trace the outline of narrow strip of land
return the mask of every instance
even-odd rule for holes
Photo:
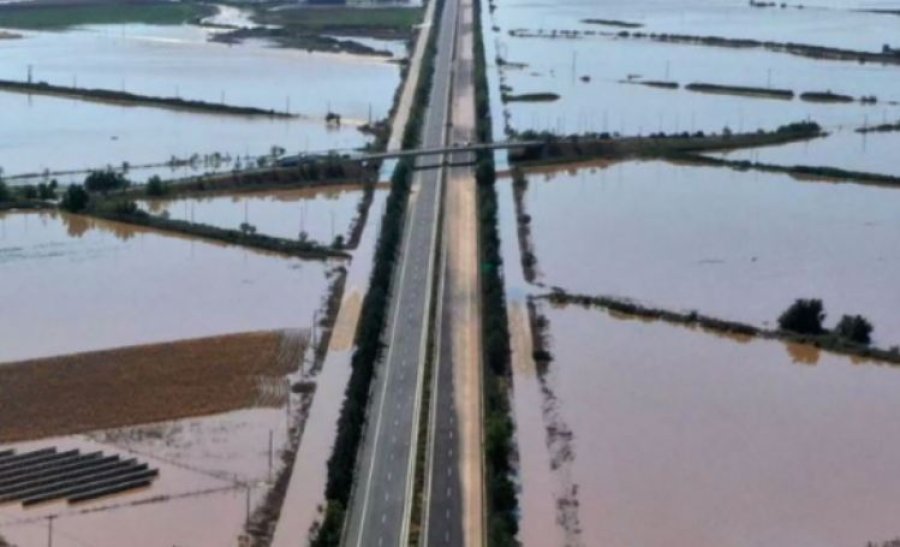
[[[54,85],[42,82],[37,83],[8,80],[0,80],[0,91],[67,98],[100,102],[125,106],[142,106],[171,109],[193,113],[250,117],[261,117],[291,119],[300,117],[287,112],[244,106],[240,106],[174,97],[160,97],[106,89],[82,88]]]

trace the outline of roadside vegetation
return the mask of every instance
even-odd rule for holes
[[[313,527],[310,540],[313,547],[330,547],[339,545],[356,473],[360,447],[363,437],[372,379],[384,348],[382,337],[387,322],[392,281],[402,238],[404,222],[413,175],[414,161],[408,157],[399,161],[392,176],[390,193],[387,199],[375,252],[374,262],[356,333],[356,348],[351,359],[352,372],[346,388],[337,426],[337,433],[327,467],[326,500],[322,521]],[[409,149],[418,146],[432,84],[437,34],[432,32],[422,60],[421,71],[409,120],[404,130],[403,149]],[[443,0],[436,0],[435,18],[440,17]]]
[[[60,3],[45,4],[41,3],[17,3],[0,6],[0,23],[3,27],[30,30],[63,30],[77,26],[139,23],[159,25],[177,25],[193,22],[216,13],[216,8],[210,4],[195,2],[178,2],[147,0],[120,2],[104,1]]]
[[[506,547],[520,545],[517,538],[519,512],[517,491],[514,483],[515,439],[515,427],[512,417],[511,400],[512,380],[510,340],[503,272],[502,251],[498,226],[498,207],[496,189],[496,174],[493,151],[479,150],[476,154],[476,172],[480,260],[481,268],[481,305],[484,375],[483,385],[485,480],[487,523],[487,545],[491,547]],[[489,89],[482,27],[481,0],[474,0],[476,132],[478,142],[488,143],[493,141]]]

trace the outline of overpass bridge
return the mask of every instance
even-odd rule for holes
[[[449,146],[431,147],[368,153],[357,150],[349,151],[330,151],[326,153],[307,153],[283,157],[277,162],[280,167],[293,167],[306,161],[321,159],[325,157],[337,155],[341,160],[367,162],[407,158],[426,158],[430,156],[464,156],[457,161],[448,161],[447,163],[461,164],[474,163],[474,153],[483,150],[505,150],[523,148],[545,144],[545,140],[511,141],[497,141],[490,143],[455,143]],[[417,163],[417,169],[432,167],[437,167],[437,165],[430,166]]]

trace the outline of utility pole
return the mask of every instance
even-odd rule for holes
[[[29,63],[27,70],[27,80],[28,84],[34,83],[33,82],[33,66]]]
[[[48,547],[52,547],[53,541],[53,521],[56,515],[50,515],[47,517],[48,521]]]

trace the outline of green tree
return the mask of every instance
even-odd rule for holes
[[[834,332],[838,337],[860,344],[867,345],[871,343],[871,334],[873,330],[872,324],[866,319],[859,315],[852,316],[844,315],[835,327]]]
[[[76,185],[70,185],[63,196],[60,207],[69,212],[79,212],[84,210],[87,206],[90,198],[88,193],[82,186]]]
[[[0,203],[7,202],[12,200],[12,194],[9,188],[6,183],[0,180]]]
[[[823,332],[822,323],[826,316],[822,301],[818,299],[798,299],[779,317],[778,322],[781,329],[802,334],[820,334]]]

